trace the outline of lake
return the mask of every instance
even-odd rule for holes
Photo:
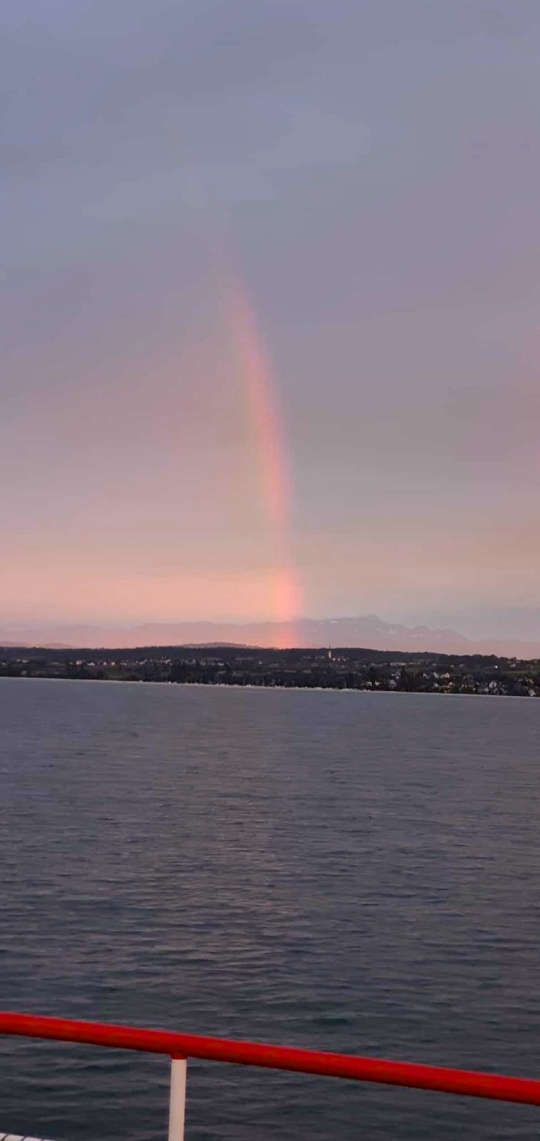
[[[0,679],[0,855],[1,859],[0,1004],[1,1008],[172,1029],[540,1077],[540,702],[535,700]],[[540,1109],[193,1061],[188,1072],[188,1138],[192,1141],[358,1141],[408,1141],[528,1138],[540,1136]],[[89,1048],[2,1038],[0,1042],[0,1129],[69,1141],[150,1141],[167,1136],[168,1063],[163,1059]]]

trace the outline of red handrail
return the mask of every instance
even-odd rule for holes
[[[195,1058],[372,1082],[535,1105],[540,1105],[540,1081],[536,1080],[355,1056],[154,1030],[5,1012],[0,1014],[0,1034],[64,1041],[164,1054],[174,1058]]]

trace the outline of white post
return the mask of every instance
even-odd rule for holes
[[[169,1123],[168,1141],[184,1141],[185,1107],[186,1095],[187,1063],[186,1059],[172,1059],[171,1068]]]

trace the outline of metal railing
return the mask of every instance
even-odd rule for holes
[[[184,1134],[187,1068],[187,1059],[194,1058],[384,1084],[540,1106],[540,1080],[461,1070],[388,1060],[170,1032],[6,1012],[0,1014],[0,1034],[86,1044],[167,1055],[171,1058],[171,1075],[169,1117],[169,1141],[183,1141]]]

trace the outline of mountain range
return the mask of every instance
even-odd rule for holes
[[[0,631],[0,645],[40,646],[50,648],[132,648],[148,646],[231,644],[267,647],[279,646],[322,647],[361,647],[385,650],[472,654],[492,654],[530,658],[540,657],[540,640],[521,640],[508,637],[473,639],[453,630],[422,625],[409,626],[386,622],[374,615],[328,619],[301,619],[293,623],[280,624],[271,622],[249,623],[224,623],[201,621],[170,623],[159,622],[127,627],[103,627],[86,624],[21,627],[6,624]]]

